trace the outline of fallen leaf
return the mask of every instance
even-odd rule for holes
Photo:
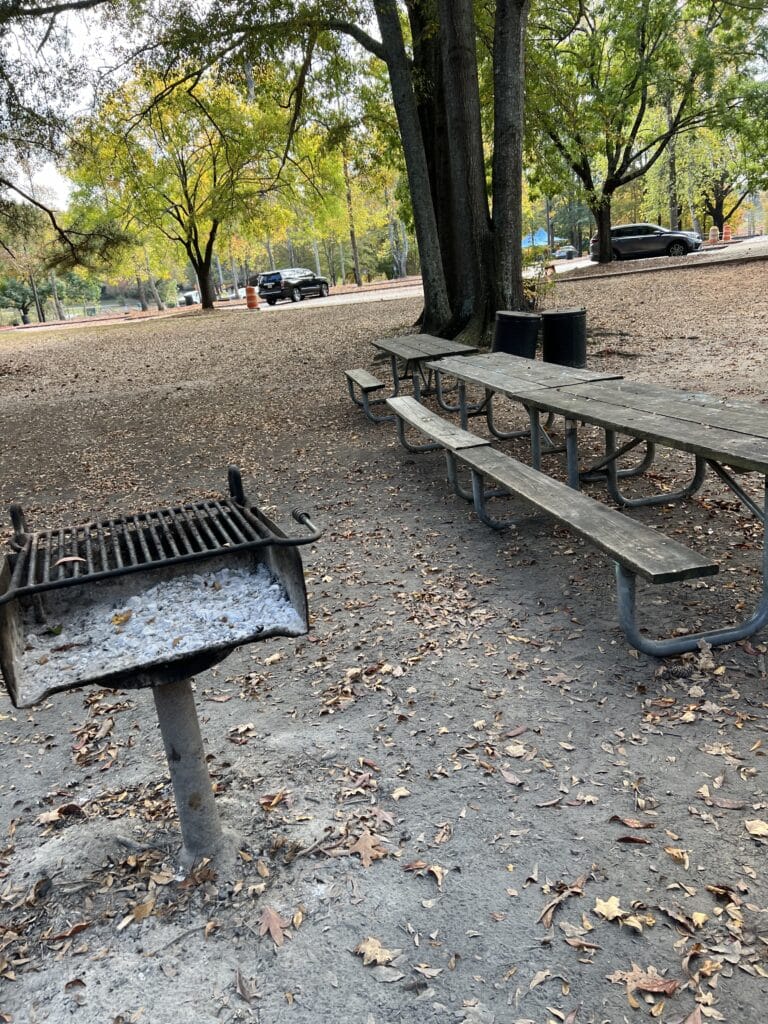
[[[430,979],[437,977],[442,973],[443,968],[433,968],[426,964],[419,964],[414,967],[415,971]]]
[[[134,920],[138,922],[142,921],[151,916],[155,906],[155,900],[151,898],[134,907],[132,912]]]
[[[403,798],[409,797],[411,793],[405,786],[399,786],[392,792],[391,796],[393,800],[398,801]]]
[[[628,996],[635,991],[663,994],[669,996],[673,996],[682,983],[678,980],[665,978],[658,974],[655,967],[651,966],[645,972],[633,962],[631,971],[616,971],[607,977],[609,981],[618,984],[622,983],[626,984]]]
[[[768,823],[759,819],[745,820],[745,826],[750,835],[760,838],[768,838]]]
[[[50,941],[60,941],[70,938],[86,929],[90,926],[91,922],[87,921],[83,921],[73,925],[65,931],[51,937]]]
[[[594,912],[601,916],[607,920],[611,921],[626,915],[625,911],[621,909],[619,902],[619,898],[615,896],[611,896],[607,901],[596,897]]]
[[[401,950],[389,950],[382,947],[380,941],[374,937],[370,936],[362,940],[354,950],[354,953],[362,957],[363,963],[366,967],[371,964],[381,965],[385,965],[391,962],[396,956],[400,954]]]
[[[266,905],[262,910],[259,921],[259,935],[264,936],[268,931],[275,944],[278,948],[283,945],[285,937],[284,932],[290,923],[281,917],[279,913]]]
[[[374,861],[385,857],[387,854],[386,850],[379,844],[379,840],[366,829],[352,846],[348,847],[351,854],[358,854],[363,865],[366,868],[370,867]]]
[[[280,790],[277,793],[264,795],[259,798],[259,804],[266,812],[270,812],[282,803],[290,804],[290,795],[288,791]]]
[[[235,973],[235,987],[238,994],[243,1000],[250,1004],[259,995],[255,979],[248,980],[242,974],[238,966]]]
[[[568,945],[579,950],[588,951],[599,950],[601,947],[594,943],[590,942],[578,937],[569,937],[564,940]]]
[[[428,865],[427,872],[433,874],[437,882],[439,890],[442,890],[444,880],[447,874],[447,870],[439,865],[436,864],[432,865]]]
[[[551,977],[551,972],[547,969],[536,972],[529,986],[529,991],[531,991],[535,988],[543,983],[547,978]]]
[[[652,829],[656,828],[656,823],[632,818],[622,818],[617,815],[613,815],[608,821],[621,823],[626,827],[634,829]]]
[[[53,810],[41,813],[36,819],[37,823],[42,824],[47,824],[67,818],[76,817],[85,817],[85,813],[82,807],[75,803],[69,803],[59,806]]]
[[[678,863],[683,865],[684,869],[688,871],[689,865],[689,859],[688,852],[684,849],[672,846],[663,848],[665,853]]]
[[[543,923],[546,928],[551,927],[555,911],[565,900],[575,895],[583,896],[583,889],[588,877],[586,873],[577,878],[573,883],[564,887],[562,891],[546,904],[536,923]],[[538,864],[525,880],[524,887],[530,882],[538,882]]]

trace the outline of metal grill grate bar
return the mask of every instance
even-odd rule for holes
[[[118,575],[203,559],[224,553],[253,550],[269,545],[292,546],[307,543],[318,534],[305,538],[290,538],[273,532],[268,522],[261,519],[256,508],[252,510],[235,499],[208,500],[51,530],[29,532],[17,526],[13,551],[9,556],[11,577],[8,589],[0,595],[0,604],[16,596],[85,583]],[[307,517],[294,512],[294,517],[314,531]]]

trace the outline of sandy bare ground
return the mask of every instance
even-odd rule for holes
[[[667,1022],[762,1024],[768,957],[766,845],[745,823],[767,820],[765,639],[662,663],[632,653],[615,624],[611,567],[603,557],[540,517],[528,517],[514,533],[492,534],[448,490],[440,457],[404,454],[390,427],[369,424],[346,397],[342,369],[372,363],[371,337],[408,328],[420,306],[415,299],[295,309],[284,317],[231,311],[135,325],[0,336],[0,482],[3,504],[20,499],[35,527],[221,493],[229,461],[241,465],[250,496],[288,526],[288,510],[302,504],[326,527],[323,539],[304,554],[312,622],[308,637],[247,647],[196,681],[197,700],[222,817],[241,836],[237,877],[217,878],[206,867],[186,878],[177,871],[178,832],[150,694],[83,689],[26,712],[0,701],[3,766],[0,869],[0,1020],[204,1024],[221,1021],[593,1024],[653,1018]],[[764,264],[560,284],[550,302],[589,307],[590,363],[661,383],[765,400],[768,311]],[[682,507],[636,513],[719,558],[721,579],[650,593],[646,615],[651,630],[720,621],[754,600],[761,533],[720,486],[712,484]],[[684,460],[669,456],[645,486],[666,486],[690,471]]]

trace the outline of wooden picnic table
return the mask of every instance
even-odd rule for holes
[[[464,428],[469,414],[464,385],[469,382],[519,401],[529,414],[532,466],[541,469],[542,439],[549,441],[540,423],[541,414],[564,416],[569,486],[578,490],[583,479],[604,479],[610,496],[622,507],[665,504],[690,496],[701,487],[710,468],[764,527],[768,524],[768,407],[762,404],[684,391],[597,374],[591,380],[573,379],[572,375],[592,372],[559,368],[500,354],[492,358],[473,357],[459,361],[447,359],[431,366],[439,375],[455,376],[459,383],[460,414]],[[677,492],[629,498],[622,493],[619,478],[639,475],[652,463],[656,444],[692,454],[696,463],[691,480]],[[762,593],[756,609],[742,624],[700,634],[711,643],[732,642],[751,635],[768,623],[768,547],[764,540],[762,558]],[[578,425],[591,424],[604,430],[605,455],[582,471],[579,462]],[[638,646],[643,643],[634,623],[634,583],[626,578],[620,594],[620,617],[625,631]],[[732,470],[763,475],[763,498],[760,504],[745,488]],[[646,445],[646,455],[636,468],[618,470],[618,458],[640,445]],[[661,654],[676,653],[685,648],[672,640],[640,647]],[[555,382],[562,370],[572,379]],[[629,439],[619,446],[616,439],[620,435]]]
[[[375,348],[389,356],[393,382],[393,396],[400,395],[400,381],[410,378],[413,384],[414,395],[418,400],[423,389],[428,388],[432,371],[424,372],[428,361],[447,357],[468,355],[477,351],[475,347],[426,334],[417,334],[378,339],[372,342]],[[404,365],[402,373],[398,365],[399,359]]]

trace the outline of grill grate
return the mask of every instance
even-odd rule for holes
[[[14,597],[91,582],[109,577],[208,558],[226,552],[247,551],[270,545],[289,546],[308,543],[317,537],[290,538],[274,534],[260,517],[255,516],[248,507],[230,499],[210,500],[74,526],[28,533],[18,529],[13,545],[17,550],[8,556],[11,569],[10,585],[0,596],[0,605]],[[315,531],[306,513],[294,512],[294,519]],[[15,523],[22,514],[17,506],[12,512]]]

